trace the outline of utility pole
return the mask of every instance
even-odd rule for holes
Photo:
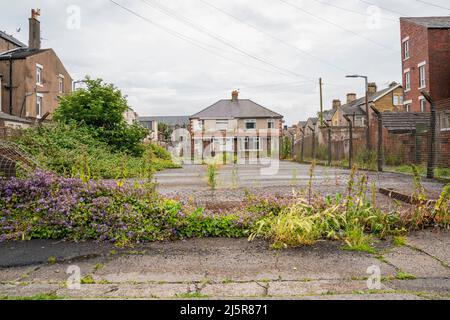
[[[323,87],[322,78],[319,78],[320,96],[320,126],[323,126]]]

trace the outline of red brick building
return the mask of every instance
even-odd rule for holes
[[[430,106],[422,96],[421,91],[428,91],[436,102],[450,98],[450,16],[448,17],[420,17],[400,18],[401,35],[402,43],[402,61],[404,96],[404,103],[406,111],[413,112],[430,112]]]

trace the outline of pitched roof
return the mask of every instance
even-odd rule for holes
[[[336,109],[331,109],[333,110],[329,110],[323,111],[323,119],[326,121],[331,121],[336,111]]]
[[[352,103],[345,104],[340,107],[342,111],[343,111],[345,115],[365,115],[365,109],[364,111],[365,103],[365,96],[350,102]],[[378,101],[380,99],[401,86],[402,85],[395,82],[393,82],[389,87],[382,90],[378,91],[373,94],[369,95],[369,100],[368,98],[369,103]]]
[[[423,26],[430,29],[436,28],[434,29],[445,29],[450,28],[450,16],[442,16],[440,17],[401,17],[400,20],[402,21],[406,21],[411,22],[415,24]]]
[[[15,59],[24,59],[30,56],[44,52],[52,49],[37,49],[21,48],[17,48],[0,54],[0,60],[9,60],[10,58]]]
[[[177,125],[181,127],[189,124],[189,116],[159,116],[147,117],[143,116],[145,117],[138,117],[138,121],[142,123],[156,121],[160,123],[163,123],[170,126],[177,126]]]
[[[382,114],[383,126],[390,131],[401,132],[409,132],[413,130],[415,131],[419,126],[426,128],[430,123],[430,113],[419,113],[397,112],[386,112]]]
[[[219,101],[203,110],[191,116],[191,118],[214,119],[223,119],[246,118],[283,118],[283,116],[264,107],[248,99],[239,99],[236,101],[223,99],[225,100],[219,100]]]
[[[27,45],[23,43],[22,42],[11,35],[9,35],[4,32],[0,31],[0,38],[2,38],[7,41],[16,45],[19,47],[27,47]]]

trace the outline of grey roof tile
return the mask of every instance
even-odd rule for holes
[[[148,122],[155,121],[166,124],[170,126],[177,126],[177,125],[181,127],[189,124],[189,116],[147,116],[149,117],[144,116],[140,117],[138,117],[138,121],[142,123]]]
[[[6,52],[0,54],[0,60],[6,60],[10,59],[10,55],[12,59],[23,59],[33,55],[41,53],[51,49],[35,49],[21,48],[17,48],[17,49]]]
[[[246,118],[282,118],[283,116],[264,107],[248,99],[238,99],[237,101],[227,100],[219,100],[219,101],[203,110],[191,116],[191,118],[210,119],[223,119]]]
[[[22,42],[11,35],[8,35],[7,33],[0,31],[0,38],[2,38],[18,46],[19,47],[27,47],[27,45],[23,43]]]
[[[437,16],[435,17],[401,17],[400,20],[402,21],[406,21],[411,22],[415,24],[423,26],[430,29],[435,28],[439,29],[441,28],[445,29],[450,28],[450,16]]]

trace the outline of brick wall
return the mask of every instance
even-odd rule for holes
[[[402,51],[402,63],[403,87],[406,88],[405,77],[404,71],[410,68],[411,82],[411,90],[405,93],[404,100],[407,101],[411,100],[411,112],[420,112],[420,106],[419,97],[421,97],[420,91],[424,90],[430,93],[434,100],[437,101],[450,98],[450,36],[449,29],[429,29],[405,20],[401,19],[400,27],[402,41],[409,36],[410,58],[404,61],[404,52],[403,41],[401,45]],[[425,68],[426,70],[426,87],[419,90],[419,69],[418,64],[426,62]],[[430,107],[427,102],[427,111],[430,112]]]

